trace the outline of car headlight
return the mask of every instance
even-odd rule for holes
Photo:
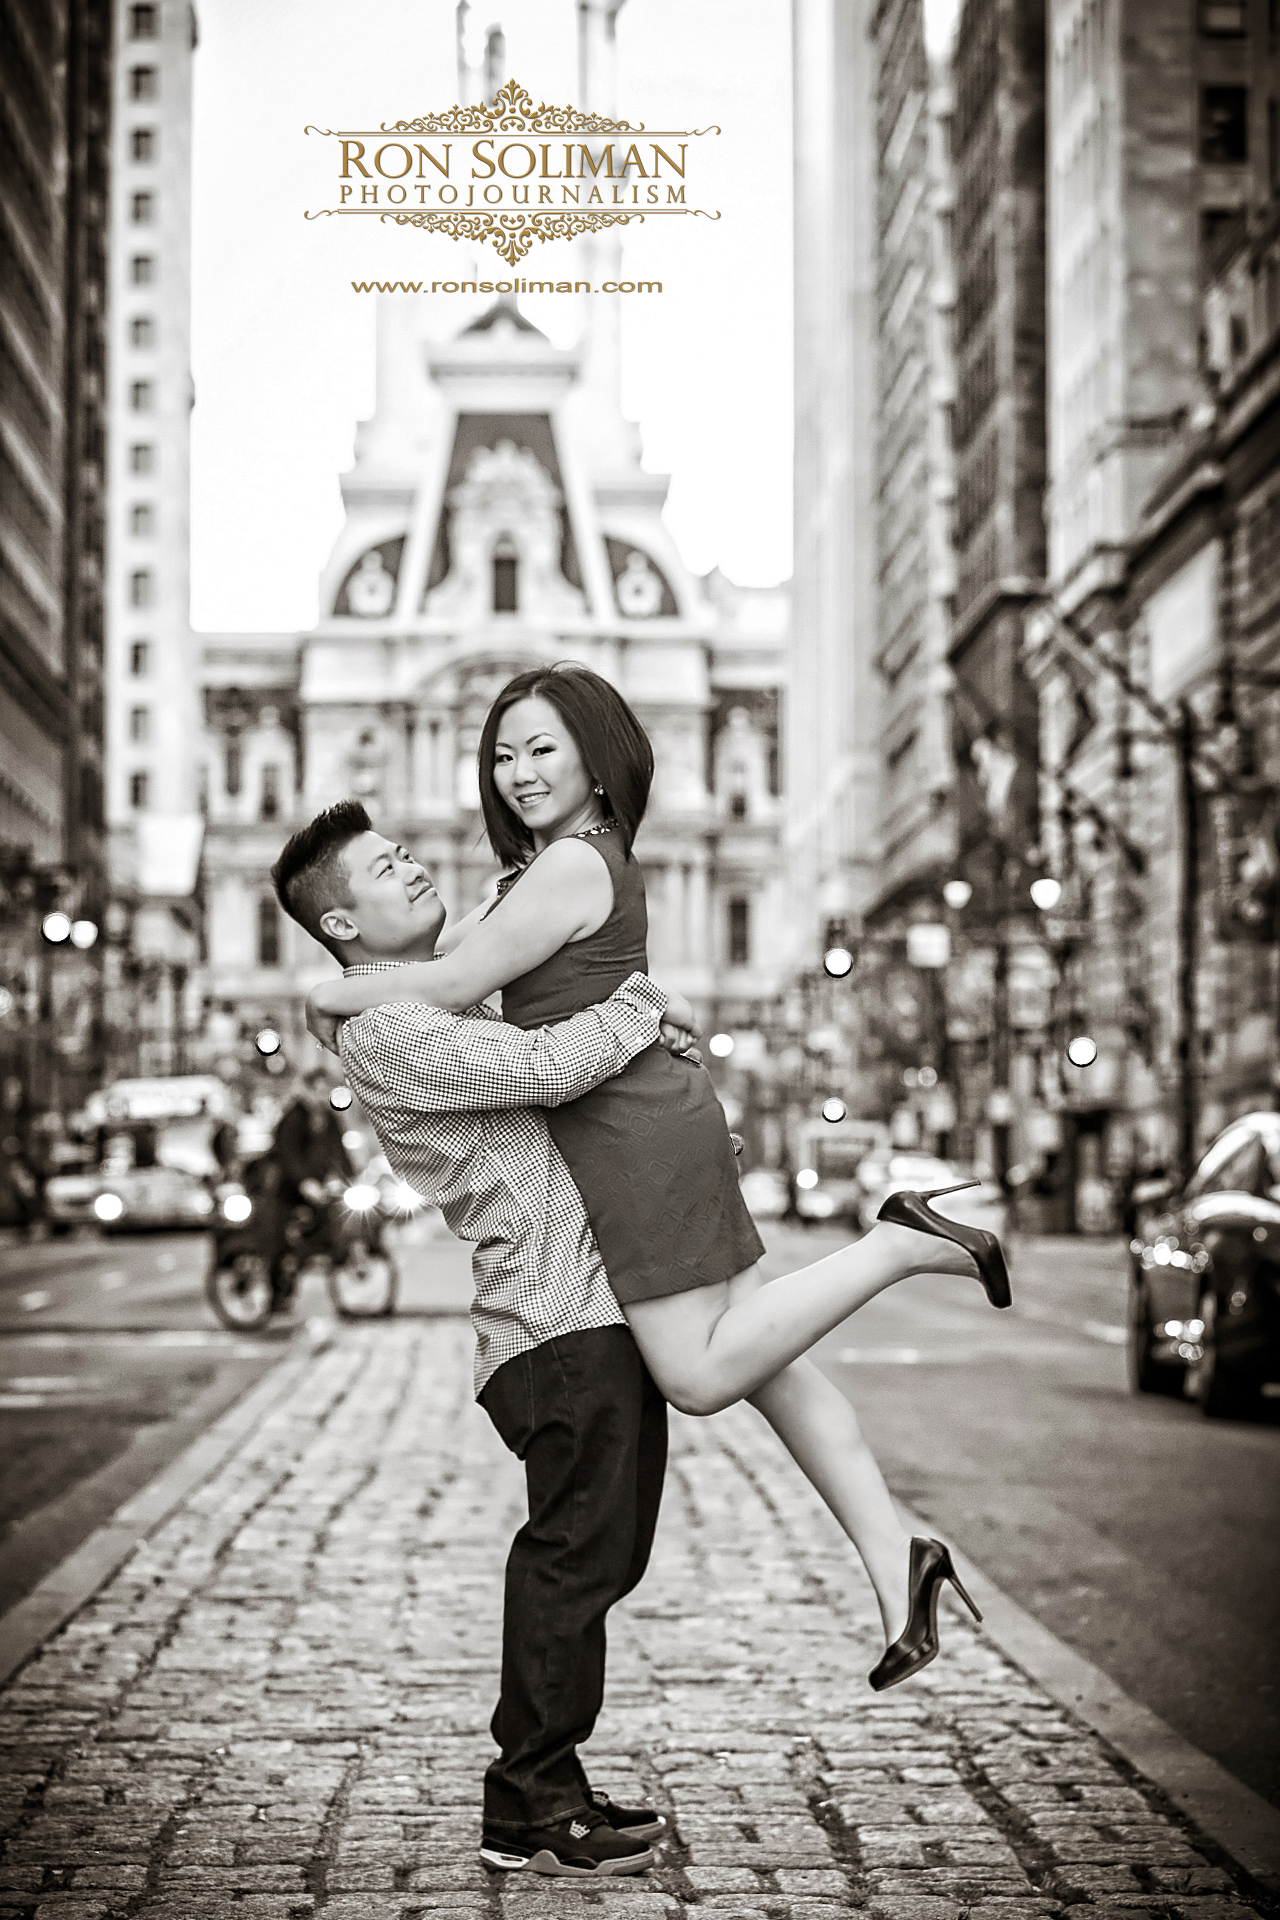
[[[104,1223],[111,1223],[121,1218],[124,1211],[124,1204],[119,1195],[113,1192],[103,1192],[97,1196],[93,1203],[93,1210],[96,1217]]]
[[[353,1211],[360,1212],[368,1211],[378,1205],[380,1196],[376,1187],[362,1183],[356,1183],[346,1189],[343,1197],[347,1207]]]
[[[241,1224],[249,1219],[253,1211],[252,1202],[247,1194],[234,1193],[225,1197],[222,1203],[222,1212],[225,1219],[232,1224]]]

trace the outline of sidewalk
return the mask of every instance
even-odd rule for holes
[[[673,1416],[673,1458],[654,1569],[614,1620],[608,1709],[587,1757],[594,1781],[620,1798],[656,1796],[674,1829],[654,1873],[604,1885],[486,1875],[476,1862],[481,1772],[491,1753],[504,1548],[523,1515],[522,1475],[470,1398],[471,1334],[465,1320],[407,1320],[341,1331],[241,1445],[0,1696],[1,1912],[52,1920],[303,1920],[387,1920],[415,1914],[556,1917],[602,1906],[617,1916],[741,1915],[820,1920],[860,1907],[874,1920],[1036,1920],[1065,1910],[1147,1912],[1164,1920],[1246,1920],[1252,1910],[1214,1854],[1086,1730],[1008,1663],[958,1611],[946,1611],[944,1655],[916,1681],[878,1697],[864,1683],[880,1647],[874,1602],[847,1544],[760,1421],[745,1408],[703,1423]]]

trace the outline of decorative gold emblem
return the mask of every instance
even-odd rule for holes
[[[335,214],[369,216],[491,246],[513,267],[540,241],[563,240],[656,215],[695,214],[718,221],[719,213],[685,203],[686,146],[661,145],[721,133],[718,126],[650,131],[644,124],[534,101],[513,77],[486,104],[456,105],[444,111],[381,124],[377,129],[346,130],[308,125],[304,131],[340,140],[340,205],[306,211],[308,220]],[[559,135],[553,154],[551,141],[530,146],[520,136]],[[469,181],[462,175],[470,155]]]
[[[416,212],[383,216],[400,225],[414,225],[442,232],[455,239],[469,239],[478,243],[487,241],[513,266],[530,251],[534,241],[571,239],[586,231],[643,219],[642,213],[554,213],[508,214]]]
[[[443,113],[383,125],[382,132],[485,134],[510,131],[597,134],[615,132],[644,133],[644,125],[581,112],[571,106],[559,107],[540,104],[535,109],[530,94],[513,78],[498,91],[489,105],[454,106]]]

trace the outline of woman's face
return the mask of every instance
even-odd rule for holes
[[[573,736],[555,707],[542,696],[531,696],[514,703],[501,717],[495,749],[494,779],[500,798],[531,832],[536,849],[601,821],[600,803]]]

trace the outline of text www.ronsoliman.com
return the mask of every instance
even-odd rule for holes
[[[539,293],[663,293],[663,283],[659,281],[604,281],[598,287],[587,281],[561,282],[518,279],[513,281],[434,281],[430,282],[380,281],[351,282],[352,288],[358,293]]]

